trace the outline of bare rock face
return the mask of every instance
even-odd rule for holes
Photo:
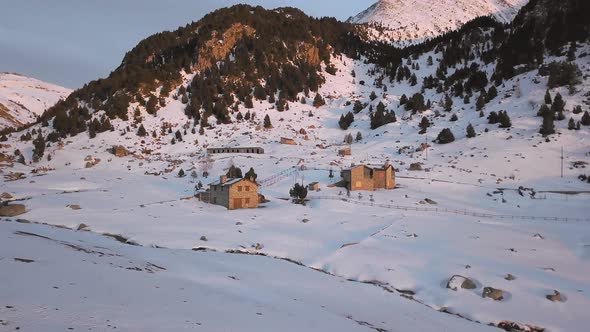
[[[485,297],[490,298],[496,301],[500,301],[503,300],[504,296],[503,291],[500,289],[496,289],[492,287],[485,287],[483,290],[482,297],[487,298]]]
[[[0,206],[0,216],[5,217],[12,217],[20,215],[25,213],[26,212],[26,208],[24,204],[12,204],[10,205],[4,205]]]
[[[208,41],[205,44],[199,51],[199,58],[194,68],[197,71],[205,70],[209,68],[218,61],[225,58],[231,51],[238,42],[241,39],[246,36],[253,36],[257,30],[249,26],[238,23],[235,23],[223,33],[215,32],[212,34],[212,38]]]
[[[554,294],[552,294],[546,295],[546,298],[551,301],[554,302],[565,302],[565,298],[559,291],[555,290],[554,289]]]
[[[447,284],[446,288],[456,291],[460,288],[465,289],[473,289],[477,288],[476,284],[470,279],[466,277],[459,275],[453,275],[449,280]]]
[[[79,210],[81,209],[80,205],[75,204],[73,205],[68,205],[66,206],[73,210]]]

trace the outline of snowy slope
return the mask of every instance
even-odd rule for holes
[[[5,331],[43,331],[52,332],[73,330],[118,331],[394,331],[402,325],[405,331],[493,331],[493,329],[433,311],[422,305],[388,293],[379,287],[345,280],[284,261],[265,257],[136,247],[121,244],[111,239],[87,232],[77,232],[38,225],[27,225],[2,221],[0,225],[0,293],[2,304],[0,311],[0,330]]]
[[[66,97],[71,93],[70,89],[64,88],[59,86],[16,74],[10,73],[0,73],[0,129],[8,127],[18,127],[32,122],[47,109],[52,106],[59,100]]]
[[[416,43],[458,28],[468,21],[481,16],[492,16],[500,22],[507,23],[511,22],[518,12],[520,8],[528,2],[527,0],[380,0],[369,8],[353,17],[349,18],[348,22],[358,24],[368,23],[380,26],[381,27],[369,29],[372,38],[387,41],[392,41],[401,46]]]

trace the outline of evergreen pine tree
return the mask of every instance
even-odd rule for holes
[[[540,132],[543,136],[547,136],[555,133],[554,122],[554,114],[555,114],[552,110],[547,107],[543,108],[542,106],[543,113],[542,114],[543,119],[542,126],[540,130]]]
[[[376,91],[372,91],[369,98],[370,98],[371,101],[374,101],[377,97],[376,93],[374,92]]]
[[[139,130],[138,128],[137,134],[138,136],[143,137],[147,135],[147,132],[143,125],[144,124],[140,125]]]
[[[548,104],[542,104],[538,112],[537,111],[537,116],[541,116],[542,117],[545,113],[550,112],[550,110],[549,106],[546,105]]]
[[[33,162],[38,162],[43,157],[45,150],[45,140],[41,133],[40,131],[37,137],[33,142],[33,151],[32,158]]]
[[[313,104],[314,107],[318,108],[324,105],[325,105],[325,101],[322,96],[318,93],[317,93],[314,99]]]
[[[576,128],[576,124],[573,118],[570,118],[568,124],[568,130],[575,130]]]
[[[472,138],[476,136],[476,133],[474,128],[470,122],[466,130],[468,139],[469,138]]]
[[[268,129],[273,127],[272,126],[271,121],[269,115],[267,114],[264,119],[264,128]]]
[[[499,118],[498,114],[494,111],[492,111],[488,116],[488,123],[491,124],[497,124],[499,122]]]
[[[427,129],[431,126],[431,124],[427,117],[423,116],[419,125],[419,128],[421,128],[420,132],[418,133],[422,134],[426,133]]]
[[[362,102],[358,100],[357,99],[354,103],[353,110],[354,113],[358,113],[364,109],[364,106]]]
[[[438,143],[441,144],[447,144],[452,142],[456,139],[455,138],[452,132],[449,128],[444,128],[439,134],[437,138]]]
[[[487,100],[488,102],[492,100],[497,97],[497,90],[495,86],[493,84],[488,91],[487,96]]]
[[[363,138],[361,132],[359,132],[361,131],[357,132],[356,137],[356,142],[360,142],[362,139]]]
[[[295,183],[294,187],[289,191],[290,197],[292,197],[294,202],[299,203],[303,203],[306,197],[307,197],[308,191],[307,187],[302,185],[298,183]]]
[[[408,97],[404,94],[400,97],[400,106],[403,105],[405,105],[408,101]]]
[[[158,100],[155,95],[151,95],[148,100],[147,104],[146,105],[146,111],[150,114],[156,114],[157,110]]]
[[[549,105],[552,104],[552,98],[550,94],[549,89],[547,89],[545,95],[544,100],[545,98],[545,104]]]
[[[480,111],[485,107],[486,103],[486,95],[482,92],[479,96],[476,102],[476,110],[479,111]]]
[[[448,112],[450,112],[452,110],[453,102],[449,95],[445,94],[444,99],[444,110]]]
[[[252,167],[251,167],[248,172],[247,171],[244,177],[244,178],[249,179],[252,181],[256,182],[257,176],[257,175]]]
[[[581,125],[586,126],[590,126],[590,113],[589,115],[588,111],[585,111],[581,119]]]
[[[500,111],[498,118],[498,120],[500,124],[500,128],[509,128],[512,126],[510,117],[508,115],[506,111]]]
[[[234,165],[231,165],[229,169],[226,174],[227,178],[231,179],[238,178],[242,178],[242,170]]]
[[[557,93],[555,97],[551,106],[551,111],[554,113],[558,113],[563,112],[566,103],[565,103],[561,94],[559,93]]]

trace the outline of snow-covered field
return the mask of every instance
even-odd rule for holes
[[[434,102],[433,110],[424,112],[434,123],[425,135],[418,135],[420,116],[409,117],[398,104],[401,94],[413,95],[420,87],[402,83],[388,84],[388,93],[371,102],[374,108],[380,100],[397,113],[398,122],[370,131],[367,108],[357,115],[349,131],[338,129],[338,118],[353,108],[345,102],[357,99],[367,102],[373,87],[368,65],[345,58],[336,62],[339,71],[320,89],[328,104],[318,109],[311,106],[313,94],[305,105],[293,102],[285,113],[272,110],[268,103],[255,103],[256,121],[214,126],[203,135],[191,134],[192,121],[184,134],[185,119],[181,102],[170,97],[155,118],[142,111],[144,128],[157,136],[136,137],[134,130],[121,135],[128,123],[113,122],[117,129],[87,141],[86,136],[70,138],[62,149],[52,145],[46,151],[52,158],[33,165],[5,167],[2,172],[23,172],[27,178],[0,184],[0,190],[23,200],[28,210],[20,219],[75,228],[83,222],[92,232],[120,234],[145,247],[124,246],[90,233],[69,231],[38,225],[0,223],[1,274],[0,298],[15,308],[0,309],[0,319],[33,330],[60,331],[65,327],[107,329],[107,323],[128,330],[146,331],[162,325],[183,329],[222,330],[351,330],[381,329],[385,331],[475,331],[504,320],[544,327],[550,331],[582,331],[590,322],[586,309],[590,306],[590,255],[589,186],[576,178],[586,170],[572,167],[574,161],[589,161],[588,126],[578,131],[567,130],[567,121],[556,121],[557,134],[547,142],[537,133],[542,119],[535,116],[545,93],[546,80],[532,72],[518,76],[498,88],[499,96],[486,106],[485,112],[507,110],[514,126],[509,131],[490,124],[475,111],[475,101],[453,100],[458,121],[448,122],[450,115],[434,117],[441,95],[427,89],[424,96]],[[196,184],[212,182],[232,165],[255,170],[261,180],[300,165],[308,167],[260,190],[270,201],[257,210],[228,211],[221,207],[207,205],[192,198]],[[342,189],[327,186],[339,180],[339,169],[364,162],[381,164],[388,160],[398,169],[397,190],[353,193],[348,200]],[[203,178],[205,147],[262,146],[265,155],[212,155],[210,178]],[[320,181],[321,191],[310,193],[307,206],[290,204],[287,193],[295,181]],[[587,78],[574,96],[559,88],[567,103],[566,119],[582,117],[571,113],[572,105],[582,105],[590,84]],[[447,290],[446,282],[456,273],[473,279],[476,289]],[[337,151],[346,132],[364,137],[352,146],[352,156],[338,158]],[[2,150],[10,154],[16,147],[30,160],[31,142],[18,142],[15,135]],[[442,146],[431,142],[442,128],[452,128],[457,141]],[[227,250],[250,251],[300,262],[301,266],[270,258],[223,254]],[[183,133],[183,141],[169,144],[174,134],[159,134],[164,121]],[[425,62],[430,53],[419,58],[418,82],[436,70]],[[119,159],[105,150],[119,143],[136,155]],[[504,290],[502,302],[481,297],[484,286]],[[111,256],[73,251],[61,241],[119,255]],[[148,262],[167,269],[150,274],[125,267],[147,268]],[[577,60],[585,76],[590,73],[590,56]],[[558,290],[567,301],[553,303],[544,297]],[[273,130],[259,128],[265,114],[270,114]],[[17,230],[48,236],[50,240],[16,235]],[[469,140],[464,136],[469,122],[479,135]],[[421,162],[427,171],[408,171],[410,163]],[[280,137],[293,137],[298,145],[280,145]],[[425,152],[414,152],[424,141],[434,145]],[[181,168],[188,174],[195,170],[197,178],[175,176]],[[481,323],[476,324],[455,316],[437,313],[444,310]],[[560,177],[561,148],[564,147],[564,178]],[[189,249],[201,247],[219,251],[194,253]],[[29,264],[13,261],[17,257],[36,260]],[[96,165],[85,169],[86,162],[101,159]],[[30,173],[42,165],[50,170]],[[129,315],[122,315],[121,307],[130,308]],[[579,46],[579,55],[589,49]],[[329,179],[330,168],[337,176]],[[30,296],[21,296],[24,287]]]

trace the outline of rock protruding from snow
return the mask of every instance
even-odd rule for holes
[[[496,301],[500,301],[504,299],[504,293],[501,289],[497,289],[492,287],[485,287],[482,293],[482,297],[487,298],[485,297],[490,298]]]
[[[347,22],[358,24],[370,23],[379,26],[369,31],[373,39],[392,42],[399,46],[405,46],[438,36],[450,31],[455,30],[474,18],[482,16],[492,16],[498,21],[504,23],[510,23],[518,12],[520,8],[526,4],[528,0],[380,0],[366,10],[353,17],[349,18]]]
[[[12,217],[20,215],[25,213],[26,209],[25,205],[21,204],[12,204],[10,205],[1,205],[0,208],[0,216],[5,217]]]
[[[553,294],[546,295],[546,298],[551,301],[554,302],[565,302],[565,297],[558,291],[556,290],[555,289]]]
[[[460,288],[463,289],[473,289],[477,288],[476,284],[470,278],[459,275],[453,275],[449,280],[447,284],[446,288],[456,291]]]

